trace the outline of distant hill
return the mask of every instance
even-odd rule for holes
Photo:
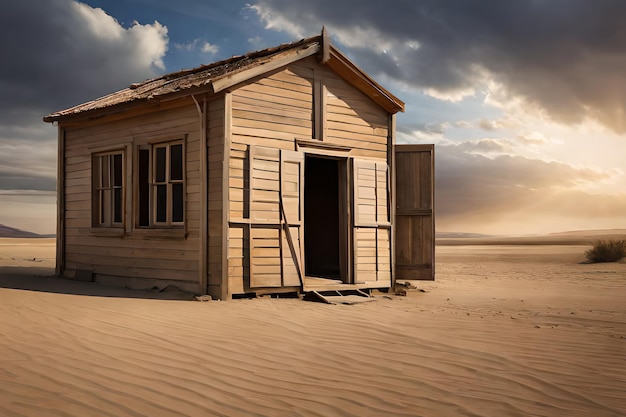
[[[604,229],[602,230],[586,230],[570,231],[540,235],[510,236],[497,236],[483,235],[472,233],[448,232],[436,234],[436,244],[439,245],[589,245],[593,242],[599,240],[607,240],[611,239],[626,240],[626,229]]]
[[[598,237],[602,239],[608,239],[621,236],[626,235],[626,229],[600,229],[596,230],[580,230],[560,232],[556,233],[552,233],[546,236],[569,236],[576,237],[580,236],[587,237]]]
[[[32,238],[49,237],[49,235],[41,235],[34,233],[14,228],[0,224],[0,237],[9,238]]]
[[[490,237],[490,235],[483,234],[477,233],[455,232],[436,232],[436,238],[439,239],[465,238],[483,238]]]

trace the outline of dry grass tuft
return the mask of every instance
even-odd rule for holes
[[[593,243],[593,248],[585,252],[585,255],[588,261],[592,263],[607,262],[616,262],[625,257],[626,257],[626,240],[600,240]]]

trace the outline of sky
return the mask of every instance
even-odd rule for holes
[[[40,233],[55,233],[57,129],[41,120],[44,115],[88,101],[145,79],[319,34],[323,25],[328,29],[333,43],[360,67],[406,103],[406,111],[397,117],[397,143],[434,143],[436,155],[436,227],[439,232],[467,232],[506,235],[522,235],[586,229],[626,228],[626,2],[619,0],[393,0],[367,3],[360,0],[83,0],[22,0],[0,3],[0,224]]]

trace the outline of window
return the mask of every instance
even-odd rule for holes
[[[138,225],[144,227],[153,226],[183,225],[184,219],[184,151],[183,141],[154,144],[151,148],[139,149],[138,162],[139,166],[138,179],[139,184],[138,189],[139,194],[138,213]]]
[[[124,179],[124,155],[123,151],[115,151],[107,153],[94,155],[92,164],[93,174],[93,200],[92,204],[93,222],[94,226],[103,227],[121,227],[123,223]]]

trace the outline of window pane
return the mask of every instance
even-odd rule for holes
[[[178,144],[170,146],[170,180],[183,180],[183,161],[182,144]]]
[[[155,182],[165,182],[166,178],[165,176],[166,164],[166,147],[159,147],[161,148],[156,148],[156,152]]]
[[[110,177],[109,170],[109,156],[108,155],[99,157],[100,162],[101,176],[100,174],[101,182],[101,184],[100,182],[102,188],[106,188],[110,187],[110,183],[109,181]]]
[[[150,219],[149,215],[150,211],[149,177],[150,167],[149,169],[150,153],[147,149],[141,149],[139,152],[139,168],[138,177],[139,185],[138,183],[139,199],[139,226],[150,226]]]
[[[166,222],[167,220],[166,212],[167,206],[167,185],[157,185],[156,188],[156,222]]]
[[[113,205],[113,212],[114,216],[113,221],[115,223],[121,223],[122,221],[122,188],[116,188],[112,191],[114,191],[113,198],[114,198]]]
[[[178,183],[176,184],[172,184],[172,222],[182,222],[184,219],[184,201],[183,184]]]
[[[113,155],[113,185],[116,186],[122,186],[122,154],[117,154]]]
[[[93,189],[96,190],[101,188],[101,179],[102,175],[101,170],[101,166],[100,168],[102,158],[100,156],[96,156],[92,158],[92,171]]]
[[[95,221],[97,225],[102,225],[103,221],[103,206],[104,202],[103,195],[103,191],[101,190],[97,190],[99,191],[96,191],[97,200],[93,206],[95,211],[94,220]]]
[[[106,189],[102,191],[101,205],[100,224],[108,225],[110,223],[111,215],[111,189]]]

